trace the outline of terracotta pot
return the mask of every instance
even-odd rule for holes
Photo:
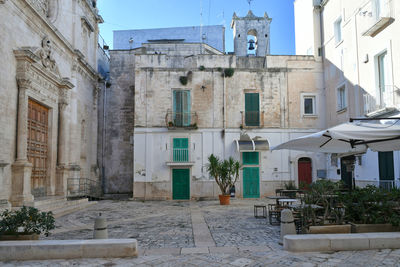
[[[230,203],[230,195],[219,195],[220,205],[229,205]]]
[[[16,235],[10,234],[6,234],[4,235],[0,235],[0,241],[15,241],[32,240],[39,240],[39,235],[37,234],[24,234]]]

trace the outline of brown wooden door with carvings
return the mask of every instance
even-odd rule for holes
[[[28,110],[28,149],[27,147],[28,160],[33,164],[31,179],[32,194],[37,197],[46,195],[46,187],[48,162],[48,121],[49,109],[30,99],[28,102],[29,109]]]

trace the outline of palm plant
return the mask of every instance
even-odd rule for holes
[[[231,157],[226,160],[221,160],[215,155],[211,154],[208,158],[209,162],[207,166],[207,170],[209,173],[215,180],[221,191],[221,195],[229,195],[230,188],[234,186],[239,177],[240,163]]]

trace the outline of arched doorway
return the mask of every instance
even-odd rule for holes
[[[308,185],[312,183],[312,162],[310,158],[306,157],[303,157],[298,160],[298,181],[299,187],[302,187],[302,185]]]

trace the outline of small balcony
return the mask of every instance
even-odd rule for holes
[[[400,89],[393,85],[387,85],[382,88],[380,88],[377,96],[373,96],[367,93],[363,94],[364,108],[364,113],[368,116],[372,116],[381,114],[389,112],[395,108],[400,108]]]
[[[167,166],[190,166],[194,165],[194,162],[191,162],[190,159],[189,149],[187,148],[173,148],[172,153],[172,161],[166,162]]]
[[[256,111],[241,111],[242,120],[241,125],[244,128],[256,128],[263,127],[264,116],[264,112]]]
[[[392,3],[394,1],[388,0],[372,0],[366,8],[359,13],[364,17],[363,25],[367,25],[363,34],[363,36],[369,36],[373,37],[383,30],[394,21]]]
[[[169,109],[165,117],[165,121],[167,128],[171,130],[178,129],[186,129],[190,130],[199,128],[197,126],[198,117],[196,112],[174,112],[170,110]]]

